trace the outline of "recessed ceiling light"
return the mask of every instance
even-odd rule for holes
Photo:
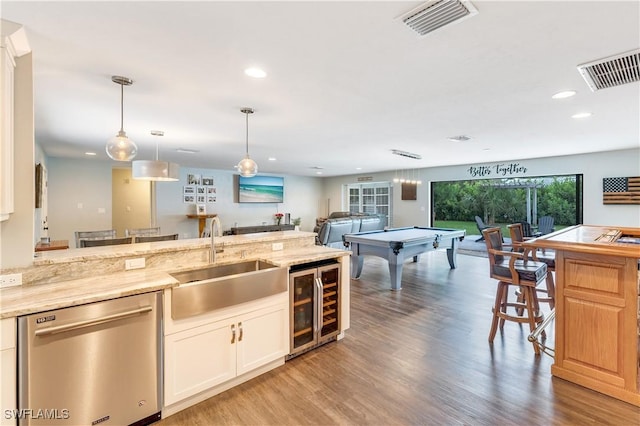
[[[90,156],[94,156],[97,154],[94,152],[85,152],[85,155]]]
[[[267,75],[265,71],[259,68],[251,67],[253,68],[248,68],[244,71],[246,75],[255,78],[265,78]]]
[[[356,167],[356,170],[360,170],[363,168],[361,167]]]
[[[450,141],[455,142],[463,142],[471,140],[471,137],[464,135],[457,135],[459,136],[454,136],[446,138]]]
[[[324,173],[321,171],[317,171],[316,173],[317,175],[321,175]]]
[[[586,118],[592,116],[592,113],[590,112],[580,112],[582,113],[577,113],[571,116],[571,117],[575,119],[579,119]]]
[[[199,152],[199,150],[190,149],[184,148],[177,148],[176,151],[177,152],[190,154],[194,154]]]
[[[552,95],[552,99],[562,99],[574,96],[577,92],[573,90],[570,90],[566,91],[562,91]]]
[[[270,157],[269,156],[268,161],[275,161],[278,160],[274,157]]]

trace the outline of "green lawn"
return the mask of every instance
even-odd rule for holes
[[[434,223],[434,227],[446,228],[457,229],[466,229],[466,235],[481,235],[477,227],[475,221],[453,221],[435,220]],[[508,224],[496,224],[501,227],[503,235],[507,236],[509,235],[509,231],[507,227]]]
[[[457,229],[466,229],[466,235],[481,235],[477,227],[475,221],[447,221],[435,220],[433,226],[435,227]],[[508,227],[509,223],[495,225],[498,226],[502,229],[503,236],[507,237],[510,235]],[[556,231],[566,227],[565,225],[555,225],[554,227]]]

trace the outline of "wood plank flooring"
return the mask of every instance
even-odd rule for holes
[[[361,279],[351,281],[351,326],[343,340],[329,344],[291,360],[281,367],[161,421],[158,425],[438,425],[640,425],[640,408],[551,376],[552,359],[545,355],[535,356],[531,344],[527,340],[528,328],[512,323],[505,324],[504,333],[499,332],[492,346],[487,341],[496,282],[488,277],[487,258],[458,255],[458,269],[450,270],[444,252],[431,252],[421,256],[420,262],[405,264],[401,291],[391,292],[387,264],[382,259],[366,257]]]

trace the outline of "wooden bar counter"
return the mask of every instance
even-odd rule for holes
[[[555,250],[556,267],[555,344],[555,361],[551,369],[553,375],[640,407],[640,398],[638,368],[639,358],[639,274],[640,244],[622,241],[635,239],[640,242],[640,228],[625,228],[577,225],[531,240],[527,244],[532,247]]]

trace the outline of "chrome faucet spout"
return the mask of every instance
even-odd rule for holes
[[[220,226],[220,220],[216,217],[212,217],[210,224],[210,236],[211,240],[209,258],[209,263],[213,265],[216,261],[215,238],[216,232],[219,232]]]

